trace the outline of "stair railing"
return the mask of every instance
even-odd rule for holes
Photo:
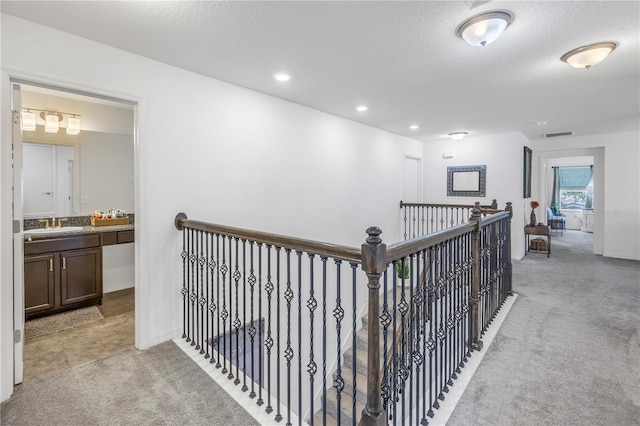
[[[380,228],[367,228],[367,238],[361,249],[191,220],[181,213],[175,219],[176,228],[182,231],[182,337],[252,399],[278,422],[286,419],[286,424],[326,424],[329,414],[341,425],[348,415],[351,424],[380,424],[408,418],[410,425],[419,420],[424,424],[437,408],[473,350],[481,348],[481,337],[511,290],[510,230],[511,208],[508,202],[505,211],[485,216],[477,202],[469,220],[457,226],[388,246],[382,242]],[[368,317],[366,403],[363,408],[357,400],[357,347],[356,343],[357,321],[363,315],[362,306]],[[353,350],[351,361],[351,387],[347,395],[342,368],[345,350]]]

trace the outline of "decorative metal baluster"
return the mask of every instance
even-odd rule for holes
[[[427,335],[426,324],[431,322],[430,321],[427,308],[428,282],[428,250],[422,250],[422,279],[419,284],[422,288],[420,295],[420,299],[422,315],[422,319],[420,323],[422,330],[422,353],[421,353],[424,365],[422,371],[422,391],[421,395],[422,405],[422,417],[420,423],[423,426],[428,425],[427,414],[427,376],[426,355],[427,357]]]
[[[430,247],[428,252],[429,254],[429,266],[427,276],[428,299],[429,337],[426,343],[427,348],[429,351],[429,408],[426,415],[432,418],[434,415],[433,409],[437,403],[436,394],[434,387],[436,376],[436,367],[433,363],[437,363],[437,358],[434,359],[434,351],[436,347],[436,343],[434,339],[435,335],[435,317],[436,307],[435,286],[434,277],[436,265],[434,248]]]
[[[344,310],[341,305],[341,267],[342,261],[338,259],[335,259],[336,269],[336,287],[337,291],[336,300],[336,306],[333,311],[333,315],[336,321],[337,357],[336,363],[337,367],[334,377],[333,385],[336,390],[336,410],[337,424],[341,425],[341,394],[344,388],[344,380],[342,376],[342,361],[341,357],[342,353],[341,346],[341,322],[344,318]]]
[[[457,377],[454,372],[454,361],[455,357],[453,337],[454,319],[453,309],[454,307],[453,301],[454,282],[455,276],[453,254],[453,241],[449,239],[446,243],[447,251],[448,278],[447,281],[447,299],[448,305],[446,329],[447,329],[447,344],[448,348],[447,359],[447,386],[453,386],[453,378]]]
[[[280,372],[281,362],[280,358],[281,354],[281,345],[280,306],[281,297],[280,295],[281,273],[280,269],[281,265],[280,257],[281,247],[276,247],[276,269],[277,273],[276,282],[277,286],[276,295],[276,314],[277,332],[276,336],[277,340],[276,349],[276,389],[277,403],[275,420],[279,422],[283,418],[280,411],[281,407],[280,400],[281,402],[281,370]]]
[[[225,357],[229,356],[229,368],[227,377],[229,380],[234,379],[233,368],[233,330],[234,324],[233,306],[234,302],[233,297],[233,279],[236,271],[232,272],[231,271],[233,267],[233,252],[232,243],[234,238],[229,236],[227,240],[228,241],[229,271],[228,284],[229,306],[229,327],[228,331],[229,347],[229,354],[227,355],[225,350]],[[236,267],[237,265],[237,255],[236,257]],[[237,293],[236,295],[236,304],[237,302]],[[236,345],[237,343],[237,335],[236,337]]]
[[[407,355],[407,350],[408,346],[407,341],[407,320],[406,315],[408,311],[408,304],[406,300],[405,281],[406,283],[405,270],[407,260],[406,257],[401,259],[401,286],[400,301],[398,305],[398,310],[401,315],[401,322],[400,326],[401,330],[400,355],[399,358],[400,364],[398,370],[399,379],[398,388],[398,392],[401,396],[401,409],[402,415],[401,420],[403,425],[406,417],[406,409],[404,393],[406,386],[406,381],[408,378]]]
[[[217,287],[214,278],[214,273],[217,265],[214,259],[214,234],[208,234],[208,246],[211,250],[207,252],[210,282],[209,288],[210,286],[211,297],[209,306],[209,310],[211,314],[211,325],[210,342],[208,342],[207,349],[211,346],[211,356],[210,363],[215,363],[213,350],[216,336],[214,325],[215,323],[214,318],[217,318],[217,306],[215,302],[216,298],[215,297],[214,286]]]
[[[260,346],[264,335],[264,328],[262,322],[262,250],[262,243],[257,243],[258,251],[258,321],[258,340]],[[258,399],[255,403],[259,406],[263,405],[264,401],[262,397],[262,390],[264,387],[264,379],[263,350],[260,348],[259,355],[259,376]]]
[[[444,365],[443,351],[443,347],[445,335],[443,327],[443,293],[444,281],[443,272],[442,245],[438,244],[437,260],[436,303],[436,311],[439,312],[439,316],[437,320],[437,354],[436,352],[437,364],[438,388],[438,400],[444,400],[443,388],[444,386],[444,373],[443,369]],[[439,409],[439,402],[438,405],[434,407]]]
[[[251,347],[251,391],[249,395],[250,398],[256,398],[255,385],[256,379],[255,364],[255,351],[254,340],[256,335],[256,331],[254,313],[254,296],[256,280],[256,277],[254,273],[254,241],[250,241],[250,273],[249,277],[250,291],[250,322],[249,331]],[[258,327],[260,326],[259,319],[258,320]],[[262,350],[261,349],[260,345],[257,346]]]
[[[326,380],[327,370],[326,366],[327,350],[326,352],[327,344],[327,311],[326,307],[327,299],[327,256],[321,256],[322,268],[322,323],[322,337],[323,341],[322,352],[322,407],[323,425],[326,424],[327,411],[326,406],[327,396],[326,391],[327,385]],[[354,349],[354,357],[355,355],[355,347]]]
[[[357,373],[356,362],[357,361],[356,357],[357,351],[356,339],[357,323],[356,321],[357,315],[356,311],[357,307],[356,289],[357,291],[357,276],[356,276],[358,264],[357,263],[349,262],[352,270],[352,278],[351,282],[352,292],[352,348],[354,348],[353,354],[354,354],[352,361],[352,409],[351,413],[352,421],[352,426],[356,426],[356,391],[357,385],[356,377]]]
[[[298,329],[298,375],[298,409],[299,425],[302,425],[302,346],[302,327],[299,320]],[[298,291],[298,318],[302,319],[302,251],[296,251],[298,269],[297,273]]]
[[[226,263],[226,236],[222,235],[222,263],[220,267],[220,271],[222,274],[222,280],[221,284],[222,290],[222,309],[221,313],[222,323],[222,327],[219,331],[218,344],[218,349],[220,352],[220,339],[222,339],[222,349],[223,369],[221,370],[222,374],[226,374],[230,370],[227,370],[227,362],[226,339],[225,335],[226,327],[226,320],[229,315],[226,305],[226,275],[229,269]]]
[[[267,282],[265,288],[267,295],[267,337],[265,343],[267,350],[267,405],[265,409],[266,413],[270,413],[274,410],[271,404],[271,386],[272,382],[271,373],[271,349],[274,343],[271,330],[271,303],[274,286],[271,280],[271,245],[267,245]]]
[[[246,287],[247,283],[246,272],[246,267],[247,263],[246,258],[246,240],[242,240],[242,268],[243,290],[243,323],[242,327],[243,331],[243,352],[244,350],[243,359],[243,385],[241,389],[244,393],[248,390],[247,381],[247,366],[246,362],[247,358],[246,354],[247,342],[247,324],[246,320],[247,306],[247,291]],[[253,354],[253,346],[252,349],[252,356]]]
[[[205,332],[205,338],[203,341],[203,346],[206,346],[206,350],[205,359],[208,359],[210,356],[209,352],[210,342],[209,326],[211,317],[209,308],[210,304],[210,298],[209,291],[210,287],[209,278],[209,270],[207,269],[206,277],[204,281],[204,285],[206,289],[205,300],[206,311]],[[203,264],[206,264],[208,268],[209,252],[209,234],[204,232],[204,248],[205,246],[204,260]]]
[[[182,338],[187,340],[187,326],[188,322],[187,318],[188,310],[188,306],[187,297],[188,293],[186,276],[187,274],[187,267],[186,262],[188,255],[186,250],[187,246],[187,229],[183,227],[182,231],[183,243],[183,248],[181,254],[183,265],[183,279],[181,292],[183,299],[183,329]]]
[[[313,414],[315,413],[314,406],[314,377],[317,371],[317,366],[314,360],[314,312],[317,307],[317,302],[314,296],[314,259],[315,255],[308,253],[310,269],[309,276],[310,281],[309,298],[307,301],[307,306],[309,310],[310,325],[309,362],[307,365],[307,372],[309,373],[310,391],[310,424],[313,426]]]
[[[236,385],[240,384],[239,363],[240,365],[239,356],[240,355],[239,344],[240,336],[239,331],[242,324],[239,318],[239,281],[241,277],[241,274],[239,270],[239,245],[240,241],[238,238],[234,238],[235,242],[235,268],[233,274],[233,278],[235,282],[235,318],[233,324],[235,331],[236,373],[234,383]],[[231,243],[230,245],[230,251],[231,249]]]
[[[284,295],[287,305],[287,340],[286,344],[285,357],[287,361],[287,426],[291,426],[291,361],[293,357],[293,350],[291,344],[291,302],[294,296],[291,286],[291,250],[286,248],[286,282],[287,288]],[[300,323],[297,327],[301,328]]]
[[[216,300],[218,301],[218,305],[220,305],[220,282],[221,284],[220,275],[220,261],[219,257],[220,253],[220,235],[217,233],[215,237],[216,241],[216,282]],[[216,345],[217,359],[215,367],[218,369],[221,368],[220,358],[221,354],[220,347],[220,338],[224,333],[224,325],[222,329],[220,326],[220,321],[221,313],[216,314],[216,332],[217,330]]]
[[[389,418],[391,420],[397,419],[397,404],[399,401],[399,394],[398,389],[399,385],[398,378],[399,373],[398,346],[398,326],[397,322],[398,318],[398,307],[397,298],[398,286],[397,261],[392,261],[393,275],[393,317],[392,352],[391,361],[392,359],[392,376],[393,380],[392,387],[392,404],[393,406]]]
[[[388,266],[383,273],[383,301],[382,310],[380,316],[380,324],[382,325],[383,347],[383,357],[382,362],[383,364],[381,384],[381,393],[383,408],[387,414],[390,412],[389,407],[391,392],[389,382],[389,369],[388,346],[388,330],[391,323],[391,315],[389,314],[388,303]]]
[[[464,361],[467,362],[471,354],[472,342],[472,322],[471,318],[473,305],[471,297],[473,274],[472,270],[473,264],[473,246],[472,242],[473,238],[473,234],[468,234],[465,239],[465,259],[466,257],[465,270],[466,274],[465,281],[465,302],[463,306],[463,311],[465,319],[465,350]]]
[[[207,345],[205,338],[205,324],[208,325],[208,318],[205,317],[205,308],[207,301],[204,296],[205,292],[204,291],[205,287],[204,278],[204,266],[206,262],[203,251],[204,234],[202,230],[199,233],[199,256],[198,260],[200,268],[200,292],[198,302],[200,306],[200,331],[201,335],[200,342],[200,354],[205,354],[204,346]],[[207,332],[208,334],[208,327]]]
[[[197,329],[196,320],[197,312],[195,307],[195,303],[197,299],[196,292],[197,284],[196,282],[197,278],[197,274],[195,270],[196,258],[195,251],[196,253],[195,244],[195,230],[191,229],[190,236],[190,241],[191,243],[189,259],[191,264],[191,280],[190,278],[191,286],[190,298],[191,304],[191,346],[193,346],[197,343],[195,341],[197,337]]]
[[[415,274],[413,260],[415,255],[411,254],[408,260],[409,262],[409,302],[410,300],[409,309],[409,319],[407,341],[408,346],[407,353],[407,366],[409,369],[409,405],[408,409],[409,417],[409,425],[413,425],[413,382],[414,376],[411,371],[413,357],[414,343],[414,329],[413,327],[415,311],[413,308],[414,304],[414,276]]]
[[[403,208],[404,212],[404,239],[407,240],[408,236],[408,227],[407,216],[407,212],[408,208],[406,206]]]

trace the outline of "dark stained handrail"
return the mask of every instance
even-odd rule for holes
[[[473,222],[463,224],[436,232],[397,243],[387,246],[387,262],[391,262],[402,258],[426,248],[433,246],[472,231],[476,228],[476,224]]]
[[[270,233],[233,227],[188,219],[184,213],[179,213],[175,219],[175,225],[178,230],[182,230],[184,226],[197,230],[213,233],[223,234],[233,238],[249,240],[278,247],[285,247],[294,250],[299,250],[318,255],[323,255],[356,263],[361,263],[361,250],[357,248],[310,240]]]

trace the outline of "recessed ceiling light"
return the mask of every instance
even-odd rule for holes
[[[356,110],[360,112],[363,112],[368,110],[368,107],[364,105],[360,105],[356,107]]]
[[[453,132],[448,134],[451,138],[457,141],[461,140],[469,133],[467,132]]]
[[[286,82],[290,80],[291,79],[291,75],[288,74],[283,72],[280,72],[273,75],[276,80],[282,82]]]
[[[417,125],[412,125],[408,127],[412,130],[416,130],[420,127]]]

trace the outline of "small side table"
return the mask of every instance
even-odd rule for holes
[[[551,256],[550,255],[551,249],[551,238],[550,227],[545,225],[539,225],[535,226],[527,225],[524,227],[525,237],[525,256],[528,252],[535,253],[547,253],[547,257]],[[541,249],[533,248],[532,250],[530,239],[531,234],[532,235],[542,236],[546,237],[546,249]]]

